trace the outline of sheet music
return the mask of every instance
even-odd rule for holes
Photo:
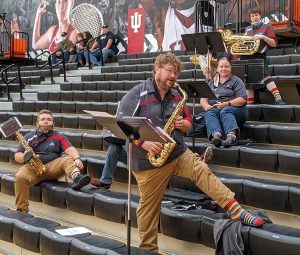
[[[111,131],[117,137],[123,139],[127,139],[128,132],[134,133],[138,133],[141,140],[155,141],[160,142],[166,143],[175,142],[173,138],[168,135],[164,130],[159,127],[154,126],[150,119],[144,117],[136,116],[132,117],[128,116],[120,117],[119,118],[105,112],[91,111],[84,111],[89,114],[90,114],[94,117],[96,121],[107,129]]]

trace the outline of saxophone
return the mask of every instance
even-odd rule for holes
[[[175,127],[175,120],[179,117],[188,98],[188,97],[185,91],[181,88],[177,82],[175,82],[173,86],[173,88],[177,88],[182,95],[182,98],[176,107],[170,118],[168,120],[164,127],[164,131],[166,131],[170,136],[173,131],[174,131]],[[148,151],[147,157],[149,161],[153,166],[158,167],[162,166],[165,162],[175,147],[177,143],[165,143],[161,152],[160,153],[155,155],[149,152]]]
[[[32,169],[37,175],[41,175],[47,172],[48,169],[46,167],[39,158],[39,154],[38,156],[33,150],[29,144],[29,143],[19,131],[16,131],[16,137],[17,139],[23,147],[24,147],[25,151],[29,151],[32,153],[32,157],[29,161],[28,163]]]
[[[258,50],[260,45],[260,41],[259,39],[255,39],[251,36],[238,35],[234,35],[230,30],[226,30],[221,33],[221,35],[223,40],[227,48],[230,49],[231,54],[236,55],[251,55],[255,54]]]

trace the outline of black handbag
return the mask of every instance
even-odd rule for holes
[[[195,127],[194,131],[192,128],[188,133],[187,131],[187,136],[193,136],[193,133],[196,136],[202,136],[207,134],[205,121],[204,114],[205,116],[205,112],[202,112],[194,116],[195,122]]]

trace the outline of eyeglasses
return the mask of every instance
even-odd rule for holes
[[[168,72],[169,76],[170,75],[174,74],[176,77],[179,77],[180,74],[178,72],[165,67],[161,67],[164,69]]]

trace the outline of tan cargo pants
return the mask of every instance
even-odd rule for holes
[[[75,167],[73,158],[69,156],[65,156],[56,159],[46,164],[48,171],[43,174],[38,176],[31,168],[28,164],[25,165],[20,168],[15,177],[15,184],[16,205],[17,209],[23,212],[29,212],[29,192],[30,186],[38,183],[45,180],[52,181],[56,180],[66,174],[67,176],[71,178],[71,174]]]
[[[205,163],[200,160],[199,156],[188,149],[188,150],[179,157],[170,163],[162,167],[150,170],[138,171],[133,172],[134,175],[137,181],[140,193],[140,199],[137,211],[138,228],[141,242],[139,247],[156,252],[158,251],[157,239],[158,235],[158,227],[160,212],[162,198],[169,181],[172,176],[181,176],[191,180],[204,192],[220,205],[223,209],[227,205],[229,201],[233,199],[235,194],[224,185],[212,172]]]

